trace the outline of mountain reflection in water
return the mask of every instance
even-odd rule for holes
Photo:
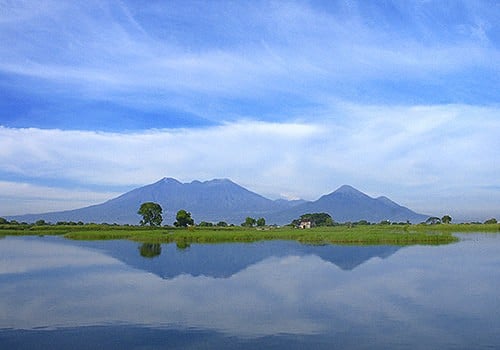
[[[500,348],[500,305],[497,292],[500,287],[500,240],[496,234],[444,246],[385,247],[381,246],[307,246],[292,242],[275,241],[248,244],[192,245],[186,249],[179,249],[174,245],[148,246],[143,258],[140,244],[124,241],[76,242],[54,237],[7,237],[0,242],[0,348],[94,348],[106,343],[106,348],[160,348],[164,347],[253,348],[366,348],[375,349],[398,348],[426,349],[431,348]]]
[[[109,255],[132,267],[150,272],[162,278],[167,279],[183,274],[195,276],[228,277],[260,261],[270,257],[284,257],[290,255],[304,256],[309,255],[315,255],[326,261],[330,262],[343,270],[351,270],[373,258],[386,258],[402,248],[397,246],[346,246],[324,245],[318,246],[301,244],[296,242],[282,241],[227,244],[192,244],[184,249],[180,249],[174,244],[163,245],[155,244],[139,244],[140,255],[130,254],[130,242],[119,242],[111,247],[100,242],[92,242],[94,247],[100,247]],[[143,257],[151,257],[155,259],[148,260]]]

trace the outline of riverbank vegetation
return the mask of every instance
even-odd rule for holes
[[[364,225],[352,223],[306,229],[300,229],[290,226],[278,227],[274,226],[252,227],[228,226],[193,226],[185,228],[177,227],[153,227],[124,225],[63,223],[56,225],[49,225],[44,223],[32,224],[6,223],[0,225],[0,235],[58,235],[69,239],[88,240],[100,240],[123,239],[151,243],[167,243],[174,242],[181,245],[196,243],[249,242],[265,240],[293,240],[309,244],[367,244],[374,245],[378,244],[401,245],[424,244],[444,244],[454,242],[458,239],[452,233],[461,232],[500,232],[500,224],[458,224],[420,225],[398,224],[391,225],[381,224]]]

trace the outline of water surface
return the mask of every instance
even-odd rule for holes
[[[500,348],[500,236],[493,234],[466,234],[459,243],[441,246],[314,246],[282,241],[235,244],[196,244],[180,249],[174,244],[144,245],[127,241],[78,242],[55,237],[7,237],[0,240],[0,348],[23,349],[89,349],[234,348],[417,349],[483,349]]]

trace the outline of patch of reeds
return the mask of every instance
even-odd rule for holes
[[[310,229],[298,229],[288,226],[278,228],[270,227],[264,229],[248,228],[236,226],[232,227],[192,227],[186,228],[130,226],[124,225],[89,224],[91,225],[52,225],[16,227],[6,227],[0,228],[1,236],[16,235],[62,235],[66,238],[80,240],[110,240],[123,239],[151,243],[164,243],[175,242],[180,244],[201,243],[250,242],[269,240],[291,240],[309,244],[381,245],[447,244],[458,240],[452,233],[459,232],[499,232],[500,224],[451,224],[429,225],[363,225],[353,226],[341,225],[330,227],[318,227]]]

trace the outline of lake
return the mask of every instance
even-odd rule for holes
[[[57,237],[6,237],[0,240],[0,349],[281,349],[500,349],[500,234],[464,234],[459,243],[437,246],[315,246],[286,241],[276,241],[235,244],[194,244],[187,246],[143,244],[127,241],[72,241]]]

